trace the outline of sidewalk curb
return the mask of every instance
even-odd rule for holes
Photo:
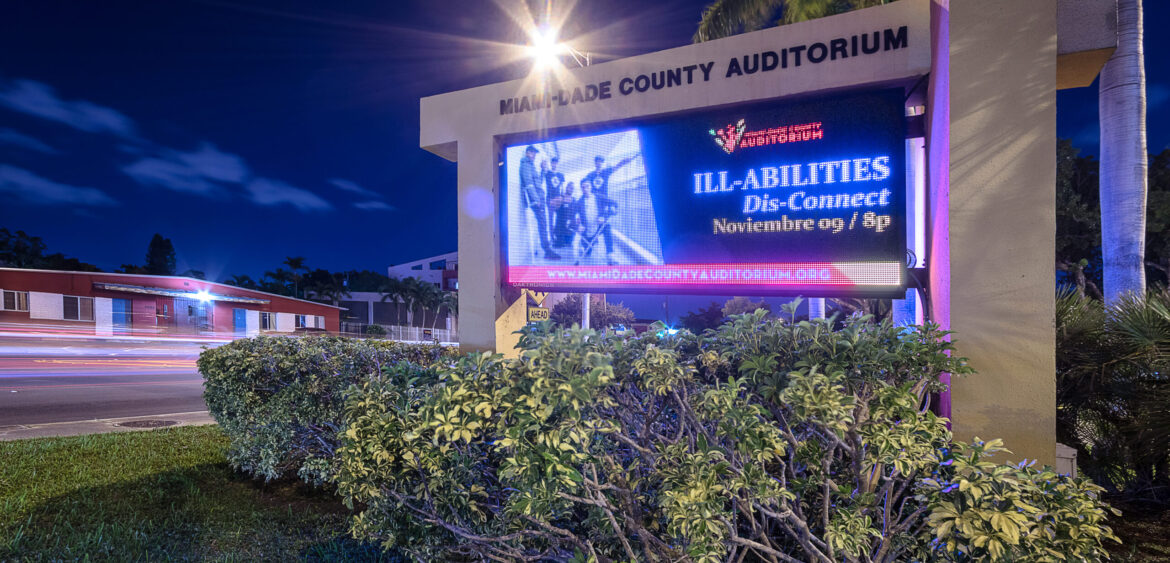
[[[209,425],[217,423],[206,410],[189,412],[114,418],[93,419],[77,421],[22,425],[0,426],[0,441],[6,441],[45,437],[59,437],[118,432],[129,432],[151,430],[158,428],[137,428],[118,425],[129,422],[144,421],[169,421],[174,423],[160,428],[171,428],[183,426]]]

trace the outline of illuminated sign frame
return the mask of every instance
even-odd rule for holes
[[[760,101],[691,111],[637,120],[599,123],[544,132],[496,136],[499,150],[501,285],[547,291],[645,293],[901,298],[907,285],[906,257],[910,188],[906,172],[912,161],[905,143],[907,125],[903,87],[874,90],[862,90],[826,96]],[[890,114],[897,99],[897,119],[884,140],[893,154],[825,161],[802,161],[768,169],[750,169],[743,179],[730,178],[726,172],[694,172],[691,194],[720,196],[725,192],[745,192],[761,186],[766,190],[743,195],[743,217],[712,217],[712,234],[738,234],[791,232],[810,237],[819,231],[868,228],[878,233],[893,223],[896,227],[880,237],[886,247],[877,261],[849,252],[774,261],[761,260],[687,261],[639,264],[539,265],[515,263],[510,259],[509,236],[515,235],[509,227],[509,174],[517,161],[509,162],[508,152],[531,143],[563,142],[723,114],[757,115],[764,111],[815,104],[841,104],[852,99],[884,97]],[[733,118],[707,129],[705,142],[728,157],[765,147],[774,151],[776,145],[813,145],[827,135],[824,123],[815,119],[798,119],[783,123],[757,123]],[[784,192],[783,197],[770,197],[765,188],[817,185],[819,171],[821,183],[867,181],[880,173],[890,188],[849,194],[824,194],[801,191]],[[814,209],[818,206],[830,208],[857,208],[837,218],[778,215],[784,209]],[[888,205],[886,212],[865,211]],[[657,203],[652,203],[655,215],[661,213]]]

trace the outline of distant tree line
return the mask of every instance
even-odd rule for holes
[[[45,254],[47,247],[42,238],[37,236],[32,236],[21,230],[13,232],[6,228],[0,228],[0,266],[5,267],[36,269],[82,271],[101,271],[97,266],[83,262],[76,258],[68,257],[61,253]]]
[[[1103,259],[1102,254],[1099,164],[1093,156],[1081,155],[1068,139],[1063,139],[1058,142],[1056,201],[1056,265],[1058,281],[1074,286],[1079,294],[1101,299],[1103,295]],[[1148,195],[1146,211],[1146,248],[1145,257],[1146,277],[1152,285],[1163,286],[1170,283],[1170,148],[1149,156],[1148,175]]]

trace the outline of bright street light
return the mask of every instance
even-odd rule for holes
[[[559,55],[565,51],[565,46],[557,42],[557,30],[549,27],[535,29],[531,33],[531,43],[528,47],[528,53],[534,64],[534,70],[539,71],[551,70],[560,63]]]

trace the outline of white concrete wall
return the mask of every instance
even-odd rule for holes
[[[458,252],[450,252],[404,263],[388,267],[387,272],[389,277],[398,279],[410,277],[418,278],[424,281],[435,283],[441,283],[443,270],[430,270],[430,263],[439,260],[445,260],[449,263],[458,261]],[[411,268],[416,265],[422,266],[420,270],[412,270]]]
[[[245,335],[249,337],[255,336],[259,334],[260,316],[260,312],[255,310],[248,310],[246,313],[246,326]]]
[[[96,335],[108,335],[112,334],[112,298],[94,297],[94,309],[95,331]]]
[[[296,328],[295,320],[295,315],[290,313],[276,313],[276,330],[280,332],[294,332]]]
[[[63,294],[35,292],[29,291],[29,313],[30,319],[38,319],[63,320]]]

